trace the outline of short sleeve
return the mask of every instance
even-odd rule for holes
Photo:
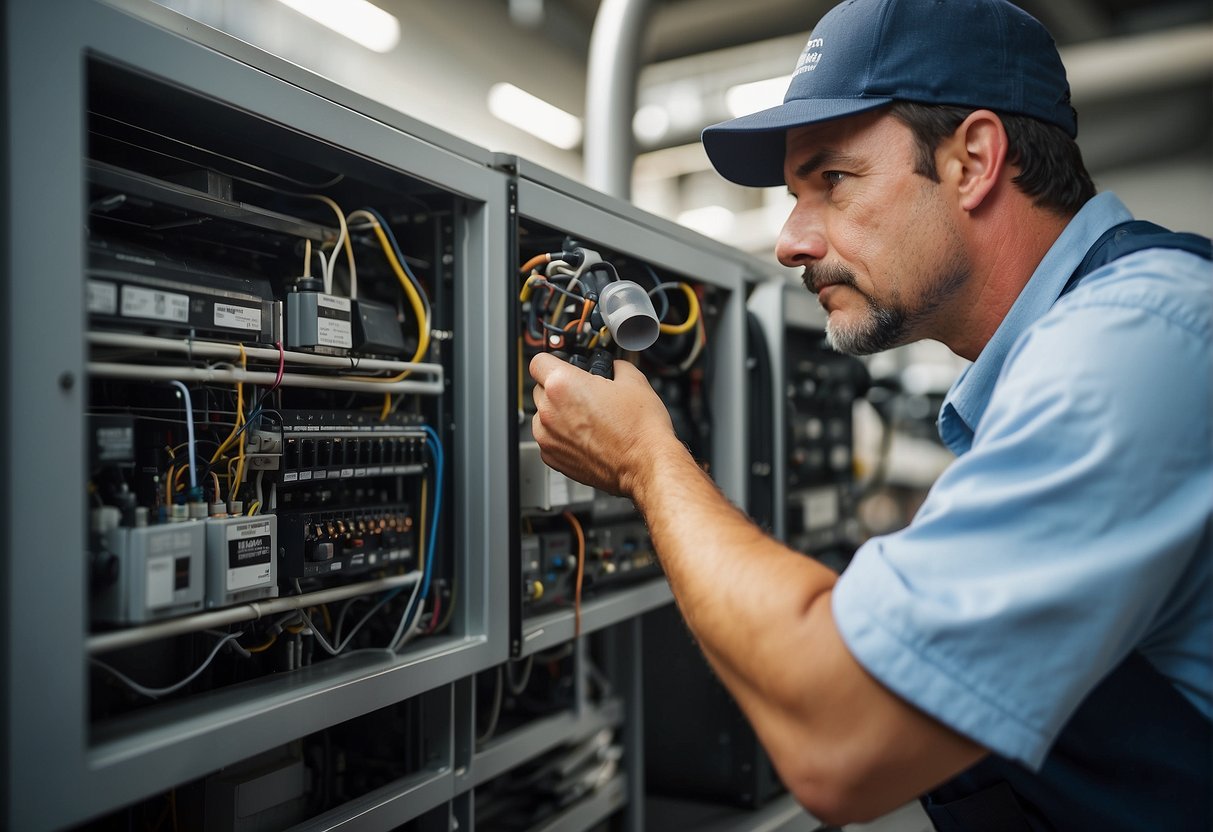
[[[865,543],[840,579],[833,596],[833,613],[849,650],[870,673],[907,701],[998,754],[1038,768],[1057,734],[1089,690],[1151,632],[1195,558],[1201,557],[1213,495],[1210,423],[1210,354],[1206,336],[1176,319],[1122,301],[1051,312],[1025,333],[1009,355],[970,449],[941,476],[909,528]]]

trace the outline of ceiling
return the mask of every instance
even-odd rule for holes
[[[274,0],[154,0],[159,3],[326,76],[343,85],[490,150],[513,153],[573,178],[582,178],[582,147],[564,151],[488,115],[487,92],[496,81],[510,82],[578,116],[584,116],[589,45],[600,0],[373,0],[401,21],[401,44],[387,54],[377,54],[339,39]],[[1135,194],[1129,206],[1144,217],[1213,233],[1213,4],[1204,0],[1022,0],[1020,4],[1050,27],[1066,61],[1080,118],[1079,144],[1098,185]],[[662,127],[637,139],[631,199],[643,208],[681,221],[755,253],[768,252],[787,207],[782,189],[743,189],[725,182],[711,170],[697,140],[702,127],[731,116],[726,93],[735,85],[787,75],[814,24],[836,0],[650,0],[636,103]]]

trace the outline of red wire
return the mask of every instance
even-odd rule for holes
[[[277,341],[276,344],[280,354],[279,365],[276,379],[273,385],[270,389],[271,391],[277,389],[281,384],[284,376],[285,360],[285,352],[281,341]]]
[[[434,598],[434,603],[431,615],[431,622],[426,632],[429,634],[434,632],[440,619],[440,615],[442,607],[441,596],[441,592],[436,592]]]

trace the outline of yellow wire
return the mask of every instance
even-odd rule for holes
[[[253,516],[261,505],[261,501],[254,501],[250,506],[247,512],[247,516]]]
[[[694,327],[700,316],[700,310],[696,293],[687,283],[680,283],[679,286],[687,297],[689,306],[688,317],[683,323],[675,325],[667,324],[659,324],[659,331],[663,334],[681,334],[689,331]]]
[[[167,507],[172,505],[172,491],[175,473],[175,465],[170,465],[168,469],[166,479],[165,499]]]
[[[530,275],[524,283],[520,291],[519,300],[524,303],[528,301],[536,284],[544,280],[543,276],[537,272]]]
[[[379,418],[380,421],[385,421],[390,412],[392,403],[392,397],[390,393],[385,393],[382,407]]]
[[[260,653],[269,649],[277,640],[277,634],[271,634],[269,640],[263,644],[253,647],[245,647],[246,651],[250,653]]]
[[[419,333],[419,341],[417,349],[410,363],[417,363],[427,352],[430,340],[430,323],[425,313],[424,306],[416,290],[396,256],[381,226],[373,215],[360,209],[351,213],[349,219],[357,218],[368,220],[389,263],[401,284],[418,321]],[[354,377],[358,380],[375,382],[392,383],[403,380],[411,374],[411,370],[406,370],[394,378]]]
[[[209,461],[213,465],[232,443],[237,435],[244,421],[243,414],[243,384],[239,381],[236,385],[237,399],[237,411],[232,431],[217,448]],[[241,342],[238,346],[240,351],[242,369],[247,369],[247,357],[244,346]],[[243,443],[241,443],[241,454],[243,454]]]

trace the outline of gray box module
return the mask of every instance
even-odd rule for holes
[[[138,623],[177,616],[202,609],[204,600],[204,561],[205,527],[199,520],[144,527],[116,527],[106,533],[106,544],[118,561],[118,579],[95,599],[92,615],[99,620],[115,623]]]
[[[219,607],[278,595],[277,578],[277,519],[275,515],[259,515],[206,519],[206,606]]]
[[[352,304],[350,299],[313,291],[290,292],[286,299],[287,318],[286,335],[287,348],[325,348],[333,350],[350,350],[353,346]]]

